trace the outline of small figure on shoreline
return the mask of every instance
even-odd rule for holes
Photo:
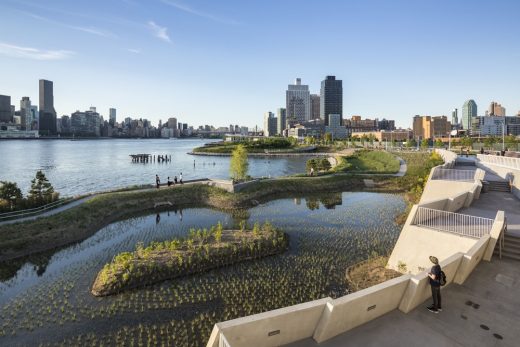
[[[168,175],[167,182],[168,187],[172,185],[172,183],[174,182],[170,181],[170,177]]]
[[[174,185],[178,183],[178,180],[176,175],[174,178]]]
[[[156,188],[159,189],[160,185],[160,179],[158,175],[156,173]]]
[[[182,173],[181,171],[179,178],[180,185],[181,184],[183,184],[183,178]]]

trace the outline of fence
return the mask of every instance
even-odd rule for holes
[[[43,211],[58,207],[66,203],[70,202],[73,198],[64,198],[66,199],[61,199],[52,203],[48,204],[35,208],[16,211],[4,213],[0,214],[0,221],[3,220],[13,219],[31,215],[37,214]]]
[[[515,169],[520,169],[520,158],[509,157],[499,156],[488,155],[478,154],[477,157],[480,162],[485,163],[492,164]]]
[[[224,335],[225,334],[219,333],[219,347],[231,347],[229,343]]]
[[[490,233],[494,220],[492,219],[456,213],[422,207],[418,207],[412,223],[414,225],[436,230],[454,233],[468,237],[479,238]]]
[[[475,181],[475,176],[476,170],[464,170],[450,169],[446,169],[439,167],[435,167],[431,179],[434,180],[439,180],[462,181]]]

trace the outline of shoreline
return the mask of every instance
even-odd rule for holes
[[[247,153],[248,157],[274,157],[279,156],[281,157],[286,156],[288,157],[293,156],[298,157],[298,156],[302,157],[309,156],[334,156],[338,153],[318,152],[300,152],[292,153],[288,152],[286,153]],[[188,155],[199,156],[205,156],[226,157],[231,157],[232,153],[217,153],[195,152],[187,152]]]

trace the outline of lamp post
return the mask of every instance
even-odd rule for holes
[[[502,151],[505,152],[505,116],[502,122]]]

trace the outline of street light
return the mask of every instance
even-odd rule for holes
[[[502,151],[505,152],[505,117],[504,120],[502,122]]]

